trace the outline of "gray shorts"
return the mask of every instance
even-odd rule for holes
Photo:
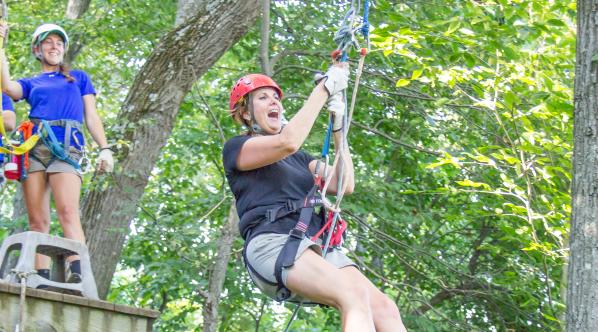
[[[274,299],[276,298],[277,283],[274,271],[275,263],[289,235],[284,234],[266,233],[257,236],[250,241],[246,249],[246,254],[247,262],[262,278],[256,276],[250,268],[247,269],[252,279],[258,288],[266,295]],[[332,264],[338,268],[342,268],[348,266],[358,266],[339,249],[334,249],[326,255],[325,260]],[[308,238],[304,238],[300,244],[295,257],[295,261],[302,255],[305,250],[310,249],[321,255],[321,246]],[[286,301],[300,302],[303,298],[294,293]],[[283,268],[282,273],[282,279],[285,286],[288,274],[288,269]],[[261,279],[265,278],[268,282]]]
[[[47,173],[70,173],[75,174],[81,177],[80,171],[70,164],[64,161],[57,159],[52,160],[53,156],[48,147],[44,143],[40,141],[36,145],[29,153],[29,166],[28,173],[43,171]],[[83,152],[71,146],[69,149],[69,157],[76,161],[80,161],[83,155]]]

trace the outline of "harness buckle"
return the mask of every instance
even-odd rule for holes
[[[291,294],[290,290],[283,285],[283,286],[279,286],[279,288],[276,293],[276,297],[275,300],[280,303],[280,302],[284,301],[290,297],[291,295]]]
[[[79,161],[80,169],[78,170],[79,174],[83,174],[81,175],[88,173],[89,170],[91,165],[89,158],[84,154],[80,160]]]
[[[304,232],[298,229],[294,228],[290,230],[289,235],[291,237],[302,240],[305,234]]]
[[[295,211],[297,209],[295,201],[289,199],[289,200],[286,201],[285,206],[286,210],[290,212],[293,211]]]
[[[270,223],[274,221],[276,217],[276,210],[272,209],[267,209],[265,213],[265,217],[267,222]]]

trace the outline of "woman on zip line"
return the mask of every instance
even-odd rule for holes
[[[299,206],[314,198],[305,196],[314,185],[314,174],[324,175],[324,166],[319,167],[316,159],[300,149],[324,105],[328,103],[328,109],[334,117],[333,130],[336,152],[343,151],[344,173],[342,180],[347,185],[346,193],[351,193],[354,187],[353,166],[348,149],[338,149],[342,142],[342,118],[345,108],[342,92],[347,87],[349,74],[347,63],[335,63],[314,89],[301,109],[283,128],[282,122],[284,109],[281,103],[282,91],[271,78],[260,74],[250,74],[239,79],[230,93],[230,113],[234,120],[246,127],[248,131],[227,141],[223,149],[223,162],[228,182],[235,196],[237,211],[240,217],[239,229],[245,241],[244,256],[248,271],[255,284],[267,295],[278,300],[304,301],[329,305],[340,311],[344,331],[405,331],[397,306],[365,277],[351,260],[338,248],[330,249],[324,259],[319,241],[314,242],[310,239],[323,225],[323,219],[315,212],[306,219]],[[297,249],[288,251],[286,245],[292,236],[300,237]],[[335,194],[339,179],[336,172],[328,188],[328,194]],[[280,257],[290,256],[291,263],[280,265]],[[311,223],[304,223],[297,220],[310,219]]]
[[[4,92],[14,100],[25,99],[30,105],[29,118],[34,124],[33,133],[37,132],[40,125],[49,138],[51,132],[55,135],[56,140],[41,139],[29,153],[29,167],[26,178],[21,181],[27,210],[30,230],[49,234],[50,226],[50,192],[54,200],[57,214],[65,237],[85,244],[85,239],[80,220],[79,205],[82,177],[80,162],[84,156],[83,122],[100,149],[97,168],[100,173],[112,171],[114,162],[112,152],[108,146],[102,122],[96,110],[96,94],[90,78],[83,70],[70,70],[63,62],[69,43],[68,35],[60,26],[53,24],[41,24],[33,33],[30,47],[32,53],[41,65],[41,73],[35,76],[21,79],[17,81],[11,80],[6,56],[2,51],[2,85]],[[79,256],[68,257],[69,265],[68,282],[80,282],[82,277]],[[39,275],[49,279],[49,257],[37,254],[35,266]],[[0,37],[5,37],[8,27],[4,23],[0,28]]]

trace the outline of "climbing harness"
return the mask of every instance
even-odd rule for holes
[[[71,145],[71,136],[77,146],[83,151],[83,159],[86,159],[84,148],[80,143],[76,135],[76,131],[82,133],[82,125],[80,122],[73,120],[44,120],[32,119],[31,121],[38,126],[38,134],[41,138],[43,143],[47,146],[53,156],[49,163],[51,163],[57,159],[65,162],[69,164],[79,171],[81,170],[80,160],[75,160],[71,158],[68,152]],[[60,126],[65,128],[64,142],[60,143],[57,139],[52,129],[52,126]]]
[[[282,270],[293,265],[298,248],[306,233],[309,228],[315,213],[315,209],[322,206],[319,191],[322,185],[319,176],[310,190],[304,199],[298,201],[288,200],[285,205],[275,206],[266,210],[258,220],[249,216],[252,214],[244,214],[241,221],[242,226],[246,224],[248,220],[254,220],[244,228],[245,230],[243,236],[245,240],[245,247],[243,252],[246,265],[257,278],[266,283],[277,287],[275,299],[280,302],[290,299],[291,293],[284,285],[282,281]],[[247,246],[251,239],[258,235],[271,232],[277,228],[274,222],[285,217],[296,214],[300,215],[293,229],[289,232],[289,236],[275,262],[275,273],[276,283],[271,282],[262,276],[249,264],[246,256]],[[322,215],[323,208],[319,211]]]
[[[317,198],[316,194],[319,190],[318,180],[307,195],[301,208],[298,220],[294,227],[289,233],[289,235],[275,263],[275,275],[277,282],[276,300],[280,302],[288,299],[291,295],[290,291],[284,284],[282,278],[282,271],[284,268],[288,268],[294,265],[295,257],[301,242],[304,238],[307,231],[311,223],[315,207],[321,205],[321,201]]]
[[[29,154],[30,150],[34,147],[40,139],[48,148],[52,155],[52,158],[46,166],[58,159],[72,165],[81,175],[87,172],[90,164],[86,155],[84,147],[79,141],[76,132],[82,133],[82,124],[74,120],[49,120],[31,119],[21,123],[15,132],[18,136],[17,139],[8,141],[8,148],[0,148],[0,152],[4,153],[11,157],[10,162],[5,167],[5,174],[9,180],[24,181],[27,177],[27,172],[29,168],[29,157],[41,162],[34,154]],[[68,152],[71,145],[71,138],[82,153],[82,158],[78,160],[73,159]],[[65,128],[65,137],[63,142],[58,141],[54,132],[51,126],[60,126]],[[6,168],[10,164],[15,164],[10,166],[10,169]]]

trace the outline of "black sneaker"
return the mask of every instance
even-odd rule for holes
[[[66,281],[68,283],[79,283],[82,281],[82,277],[81,274],[77,273],[70,273]]]

